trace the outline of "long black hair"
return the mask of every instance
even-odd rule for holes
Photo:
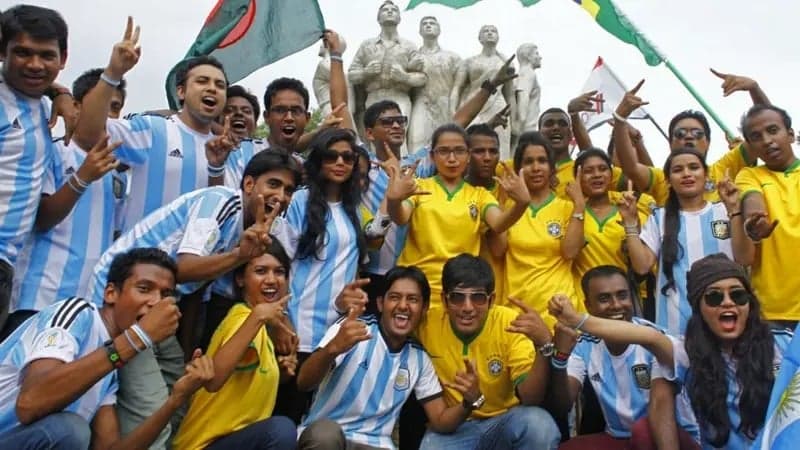
[[[356,144],[355,136],[350,130],[337,128],[321,131],[310,143],[311,151],[304,165],[307,177],[308,200],[306,210],[306,225],[301,235],[298,243],[297,258],[302,259],[312,256],[319,259],[323,258],[320,251],[329,239],[326,230],[326,223],[330,219],[330,210],[325,194],[328,181],[322,178],[321,171],[323,163],[322,155],[332,144],[343,141],[348,143],[355,154],[359,155]],[[357,243],[359,254],[359,262],[363,260],[366,253],[366,242],[360,224],[358,209],[361,202],[360,175],[358,168],[358,159],[355,160],[351,176],[341,186],[341,203],[357,237]]]
[[[702,318],[698,299],[690,299],[692,306],[692,315],[688,322],[685,334],[685,347],[690,363],[690,367],[687,379],[687,391],[704,437],[715,447],[724,447],[729,439],[731,425],[727,404],[728,389],[727,376],[727,366],[719,340]],[[774,339],[768,325],[761,316],[760,302],[745,283],[750,294],[749,313],[743,333],[734,343],[730,357],[736,362],[736,380],[740,388],[738,407],[741,420],[738,431],[753,440],[763,426],[774,380],[773,364],[774,354]]]
[[[680,203],[677,194],[674,189],[670,185],[667,201],[664,208],[664,231],[661,248],[661,268],[666,278],[667,282],[661,289],[662,295],[667,295],[667,290],[675,288],[675,278],[673,273],[673,269],[677,261],[682,258],[686,250],[682,248],[678,240],[678,236],[680,232]],[[690,154],[696,156],[701,163],[706,174],[708,173],[708,167],[706,163],[705,158],[698,150],[691,148],[683,148],[672,151],[666,160],[663,169],[666,179],[669,180],[670,173],[673,159],[679,155]]]

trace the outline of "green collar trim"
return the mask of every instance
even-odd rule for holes
[[[433,177],[436,183],[439,184],[442,189],[446,192],[448,201],[452,200],[452,199],[463,187],[466,181],[462,178],[459,183],[456,187],[452,192],[445,186],[443,181],[438,174]]]
[[[556,196],[554,192],[551,191],[548,197],[541,204],[537,206],[532,201],[529,205],[529,209],[531,212],[531,216],[535,218],[538,212],[544,208],[554,200]]]

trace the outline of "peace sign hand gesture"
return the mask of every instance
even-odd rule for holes
[[[739,208],[740,192],[737,186],[730,178],[730,170],[726,169],[724,178],[717,183],[717,188],[720,199],[722,200],[729,214],[738,212]]]
[[[616,114],[621,117],[626,118],[634,111],[640,107],[641,107],[650,103],[642,100],[638,95],[638,92],[644,83],[645,79],[642,79],[634,88],[627,92],[625,94],[622,100],[616,110]]]
[[[240,239],[239,248],[240,258],[246,261],[264,254],[272,242],[269,233],[280,208],[277,204],[272,205],[269,212],[264,212],[266,211],[263,195],[258,195],[254,217],[255,222],[244,231]]]
[[[453,382],[448,382],[442,383],[447,387],[455,390],[461,393],[464,402],[470,405],[474,403],[480,398],[481,394],[477,372],[474,361],[466,359],[464,359],[465,371],[457,371]]]
[[[105,72],[112,80],[121,80],[125,74],[136,65],[141,54],[141,49],[139,45],[140,26],[134,26],[133,18],[129,16],[127,20],[126,30],[121,41],[114,45],[109,63]]]
[[[516,78],[520,75],[515,73],[515,69],[511,64],[515,58],[516,55],[511,54],[513,55],[507,59],[494,75],[490,81],[490,82],[495,89]]]
[[[226,114],[224,121],[223,129],[221,134],[210,139],[206,142],[205,147],[206,155],[209,165],[215,167],[223,167],[230,152],[239,146],[239,139],[231,132],[230,123],[230,116]]]
[[[415,173],[419,160],[415,161],[412,165],[401,169],[398,161],[386,144],[388,157],[386,161],[379,162],[379,165],[386,171],[389,176],[389,185],[386,194],[387,200],[400,201],[407,199],[414,195],[428,195],[432,193],[420,189],[415,178]]]
[[[627,186],[627,190],[622,193],[622,197],[618,200],[617,205],[625,226],[633,226],[634,224],[638,224],[638,215],[637,206],[638,200],[633,189],[633,182],[628,179]]]
[[[510,302],[522,311],[510,324],[506,329],[507,332],[523,334],[534,343],[537,348],[553,340],[550,331],[538,313],[528,305],[516,298],[512,297],[508,297]]]

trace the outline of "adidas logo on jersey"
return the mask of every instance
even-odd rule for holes
[[[591,376],[591,380],[597,382],[601,382],[602,380],[599,373],[596,373]]]
[[[23,128],[19,120],[19,118],[15,118],[12,124],[12,128],[19,129],[21,130]]]
[[[68,175],[72,175],[75,171],[75,170],[72,166],[68,166],[65,171],[65,175],[70,176]]]
[[[169,156],[172,157],[183,159],[183,156],[181,152],[178,148],[176,148],[169,152]]]

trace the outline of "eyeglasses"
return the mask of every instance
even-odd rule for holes
[[[292,106],[290,107],[286,106],[282,106],[274,106],[270,108],[270,113],[282,116],[286,115],[289,111],[294,116],[304,115],[306,112],[305,108],[298,106]]]
[[[698,140],[705,138],[706,134],[704,130],[697,128],[676,128],[673,132],[673,136],[677,139],[683,139],[686,137],[691,135],[692,138]]]
[[[446,148],[440,147],[433,150],[437,155],[443,158],[447,158],[451,155],[454,155],[456,157],[462,157],[467,156],[468,152],[467,148],[463,147],[451,148]]]
[[[490,297],[490,295],[485,292],[468,292],[452,291],[446,295],[447,301],[455,305],[461,305],[465,303],[468,297],[472,304],[479,306],[483,305],[487,303]]]
[[[390,127],[397,123],[401,127],[405,127],[408,122],[407,116],[400,115],[398,116],[391,116],[379,117],[377,120],[380,125],[386,127]]]
[[[346,165],[353,165],[356,161],[358,159],[358,155],[354,152],[350,151],[340,152],[342,153],[330,149],[326,149],[321,152],[321,158],[323,162],[328,163],[336,163],[340,157]]]
[[[748,304],[750,300],[750,293],[745,289],[731,289],[726,293],[737,306],[742,306]],[[710,290],[704,294],[704,300],[707,305],[711,307],[716,307],[721,305],[725,298],[726,292],[721,290]]]

